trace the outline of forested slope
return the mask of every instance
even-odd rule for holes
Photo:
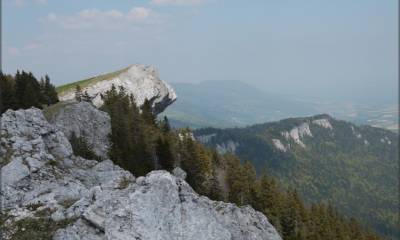
[[[196,137],[209,146],[215,148],[220,152],[234,152],[243,160],[250,160],[260,174],[265,170],[276,177],[287,187],[295,188],[309,202],[330,202],[342,212],[348,216],[353,216],[385,235],[394,236],[398,233],[397,225],[398,213],[398,135],[388,130],[366,126],[357,126],[347,122],[334,119],[328,115],[318,115],[313,117],[288,119],[277,122],[256,125],[245,128],[226,129],[222,130],[210,128],[195,131]]]

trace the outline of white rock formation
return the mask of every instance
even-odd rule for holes
[[[280,134],[286,138],[286,140],[292,139],[295,143],[296,143],[302,147],[305,147],[305,144],[300,140],[305,136],[313,137],[311,136],[313,136],[309,127],[309,124],[307,123],[302,123],[300,126],[292,128],[290,131],[290,132],[285,131]]]
[[[287,151],[287,149],[282,143],[279,139],[272,139],[272,141],[275,147],[279,150],[285,152]]]
[[[111,145],[109,141],[109,135],[111,132],[111,120],[108,114],[95,108],[92,104],[85,102],[73,102],[69,104],[64,104],[55,110],[53,110],[51,116],[48,117],[50,123],[51,123],[60,129],[66,136],[69,140],[73,132],[74,132],[76,136],[85,138],[87,142],[96,155],[97,155],[102,159],[107,159],[107,153]]]
[[[178,98],[173,88],[165,82],[159,78],[159,75],[157,71],[154,67],[137,64],[131,66],[125,71],[113,77],[99,81],[82,88],[82,91],[88,91],[89,96],[93,97],[93,103],[97,106],[101,106],[103,102],[100,95],[103,94],[110,89],[113,84],[117,87],[122,86],[126,89],[129,94],[133,94],[137,105],[140,106],[144,103],[145,99],[152,101],[155,113],[160,113],[169,105],[173,103]],[[70,90],[59,93],[59,97],[61,101],[73,100],[75,97],[75,89],[70,89]]]
[[[193,141],[195,141],[196,140],[194,136],[193,132],[187,131],[182,131],[184,132],[179,132],[178,135],[179,140],[182,141],[189,139]]]
[[[356,132],[356,131],[354,127],[355,126],[351,126],[351,127],[353,134],[354,135],[359,139],[363,138],[362,137],[362,134]]]
[[[332,130],[333,128],[331,124],[328,119],[318,119],[314,120],[311,122],[324,128],[326,128]]]
[[[230,153],[235,153],[238,146],[239,148],[240,144],[231,140],[230,140],[225,143],[217,144],[216,147],[216,151],[220,154],[224,154],[229,152]]]
[[[204,239],[233,240],[280,240],[280,237],[264,215],[248,207],[239,208],[233,204],[212,201],[195,193],[183,179],[185,175],[182,170],[174,169],[176,177],[165,171],[153,171],[146,176],[137,178],[115,165],[109,160],[98,162],[73,156],[69,142],[63,133],[45,120],[40,110],[30,109],[31,110],[8,111],[1,116],[1,160],[2,182],[1,195],[2,203],[1,214],[5,215],[7,220],[2,227],[11,230],[5,231],[3,237],[7,240],[16,232],[24,230],[15,228],[15,223],[19,220],[28,218],[33,219],[44,213],[53,221],[69,219],[72,223],[58,229],[52,238],[58,240],[82,239],[97,240],[126,240],[130,239],[153,240],[159,239],[172,240],[199,240]]]

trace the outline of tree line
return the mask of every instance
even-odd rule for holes
[[[44,106],[53,104],[59,101],[55,87],[50,81],[50,79],[47,75],[39,80],[30,72],[21,71],[17,71],[16,75],[7,75],[0,72],[0,113],[4,112],[8,109],[26,109],[32,107],[42,108]]]

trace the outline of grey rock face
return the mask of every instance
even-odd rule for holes
[[[65,227],[57,230],[52,239],[58,240],[77,239],[102,240],[106,239],[119,240],[137,239],[148,240],[161,239],[186,240],[213,239],[258,240],[281,239],[265,216],[249,207],[240,208],[232,204],[213,201],[196,193],[181,177],[176,177],[165,171],[153,171],[146,176],[137,178],[107,160],[100,162],[73,156],[71,148],[64,134],[45,120],[40,110],[32,109],[28,110],[9,111],[2,115],[1,140],[0,149],[3,157],[1,169],[3,176],[1,195],[3,202],[2,214],[6,214],[9,218],[4,225],[9,228],[20,219],[36,217],[38,212],[46,210],[53,221],[72,219],[72,223]],[[185,176],[182,170],[176,170],[178,176]]]
[[[178,167],[177,167],[175,168],[174,168],[172,172],[174,176],[183,180],[185,180],[187,175],[185,171]]]
[[[104,94],[106,91],[110,90],[112,85],[115,85],[116,87],[123,86],[129,94],[133,95],[138,106],[142,106],[146,99],[152,101],[154,112],[157,114],[163,111],[168,106],[174,102],[177,98],[177,96],[173,88],[164,81],[159,78],[158,72],[154,67],[138,64],[134,64],[115,76],[107,78],[103,78],[103,80],[94,82],[88,85],[83,87],[82,91],[87,91],[89,95],[93,98],[93,103],[98,107],[103,104],[100,94]],[[71,87],[71,89],[64,91],[59,94],[59,98],[63,101],[72,100],[75,98],[75,89]]]
[[[61,132],[47,122],[40,110],[34,108],[23,111],[8,111],[2,115],[0,132],[1,136],[0,142],[1,164],[1,182],[3,186],[12,185],[32,173],[37,171],[44,165],[51,160],[60,159],[72,156],[72,149],[70,144]]]
[[[73,131],[77,137],[84,137],[96,155],[103,159],[107,159],[107,153],[110,147],[110,143],[108,137],[111,132],[111,121],[109,115],[105,112],[99,110],[91,104],[86,102],[81,102],[77,103],[66,104],[62,107],[58,108],[49,118],[50,123],[51,123],[57,127],[64,133],[66,137],[70,139]]]

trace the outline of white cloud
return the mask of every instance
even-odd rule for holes
[[[12,3],[16,6],[20,7],[29,5],[30,4],[42,5],[47,4],[47,0],[12,0]]]
[[[112,28],[125,27],[134,25],[159,23],[162,22],[161,16],[152,10],[148,8],[142,7],[134,7],[129,11],[125,13],[117,10],[110,10],[104,11],[96,9],[88,9],[80,11],[75,14],[68,16],[60,16],[53,13],[48,14],[46,18],[46,22],[59,25],[61,27],[67,29],[78,29],[101,28]]]
[[[38,48],[41,46],[38,42],[31,42],[21,47],[11,46],[6,46],[6,53],[10,56],[19,56],[25,54]]]
[[[142,7],[136,7],[132,9],[131,9],[127,15],[126,17],[131,20],[136,21],[141,21],[146,19],[149,18],[152,13],[153,12],[149,9]]]
[[[151,0],[151,3],[155,5],[169,5],[182,6],[187,5],[185,6],[192,5],[200,5],[207,2],[209,0]]]
[[[30,51],[38,48],[39,46],[40,48],[40,44],[36,43],[30,43],[26,45],[23,47],[24,52],[25,51]]]
[[[57,19],[57,15],[54,13],[50,13],[49,15],[48,13],[47,20],[51,22],[58,20]]]
[[[12,56],[16,56],[20,55],[21,52],[19,48],[13,47],[7,47],[7,51],[8,55]]]

